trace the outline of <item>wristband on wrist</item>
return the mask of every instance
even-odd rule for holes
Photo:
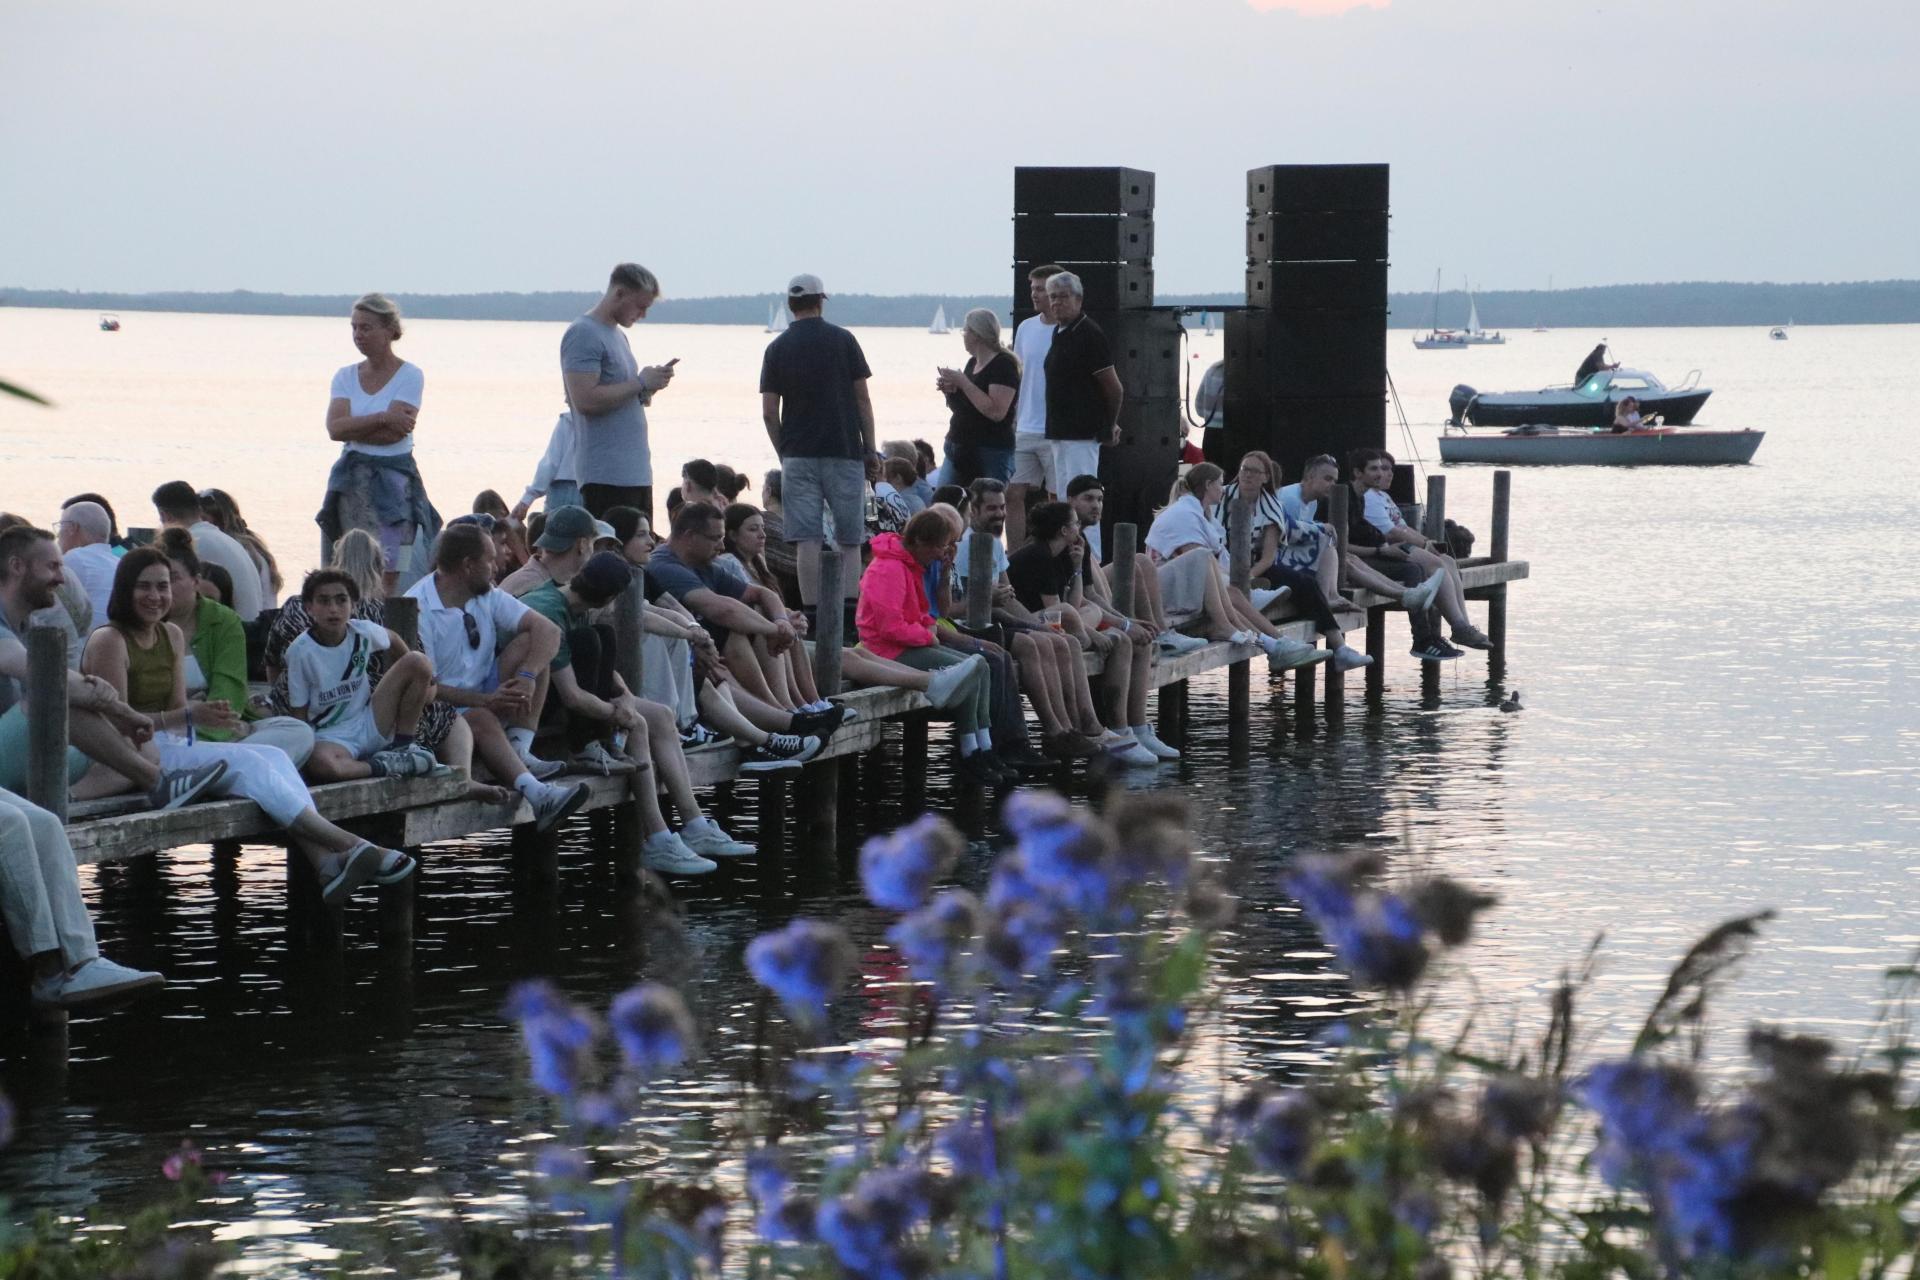
[[[537,679],[536,674],[532,671],[524,669],[520,669],[516,674],[521,677],[530,681]]]

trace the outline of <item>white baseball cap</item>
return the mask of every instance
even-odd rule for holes
[[[816,296],[827,297],[823,283],[818,276],[810,274],[800,274],[791,279],[787,292],[789,297]]]

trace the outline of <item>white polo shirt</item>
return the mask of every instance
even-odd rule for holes
[[[520,601],[499,588],[469,599],[461,609],[442,604],[433,573],[426,575],[404,594],[419,602],[419,630],[423,649],[433,662],[438,682],[460,689],[488,692],[497,686],[496,658],[502,635],[512,635],[530,609]],[[465,620],[471,618],[475,627],[471,632]]]

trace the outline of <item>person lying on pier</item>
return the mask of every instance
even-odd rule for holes
[[[1473,625],[1465,606],[1465,588],[1455,559],[1405,523],[1398,506],[1387,494],[1393,479],[1395,459],[1384,450],[1362,449],[1349,454],[1349,471],[1353,492],[1349,507],[1349,546],[1371,555],[1377,567],[1407,560],[1424,573],[1445,572],[1435,603],[1449,624],[1451,641],[1456,645],[1483,650],[1492,648],[1490,640]]]
[[[208,726],[199,729],[199,736],[211,742],[245,741],[282,750],[298,770],[306,764],[315,746],[315,733],[302,716],[262,714],[252,706],[249,692],[246,630],[233,610],[197,591],[204,568],[185,529],[162,529],[155,545],[167,556],[171,574],[172,607],[167,617],[189,646],[183,658],[188,700],[218,700],[239,712],[238,724],[229,729]]]
[[[0,792],[0,914],[11,942],[29,970],[31,1004],[40,1009],[75,1008],[102,1000],[124,997],[165,986],[163,974],[121,966],[99,954],[93,926],[78,883],[76,859],[63,824],[56,815],[1,787]]]
[[[1210,639],[1261,647],[1275,666],[1290,667],[1324,659],[1302,654],[1311,647],[1286,639],[1242,591],[1229,585],[1221,560],[1226,536],[1213,514],[1223,493],[1222,469],[1211,463],[1200,463],[1174,484],[1169,505],[1157,514],[1144,542],[1153,561],[1167,616],[1176,622],[1201,616]],[[1330,654],[1337,669],[1344,670],[1371,662],[1365,655],[1344,646]]]
[[[80,673],[80,654],[69,646],[66,694],[68,705],[67,777],[72,800],[88,800],[124,792],[131,785],[144,792],[152,809],[172,809],[193,801],[221,778],[227,766],[217,762],[165,769],[150,744],[155,726],[148,716],[135,710],[108,681]],[[0,786],[19,794],[27,788],[30,738],[25,704],[29,665],[26,637],[33,615],[57,605],[56,590],[64,581],[61,557],[52,534],[25,524],[0,531]]]
[[[763,639],[769,654],[778,657],[799,640],[783,616],[771,618],[745,601],[751,589],[713,566],[724,536],[721,513],[704,504],[685,503],[676,514],[668,543],[653,550],[644,571],[702,622],[712,636],[730,678],[752,693],[753,701],[763,706],[773,705],[761,691],[746,684],[735,654],[745,651],[748,661],[758,663],[748,636]],[[809,756],[819,749],[806,747],[845,720],[844,709],[836,705],[831,712],[789,712],[775,707],[786,720],[782,731],[773,732],[767,743],[748,753],[749,762],[766,763]],[[763,687],[765,678],[754,671]]]
[[[291,845],[310,860],[328,906],[342,905],[365,882],[391,886],[414,874],[415,861],[400,851],[382,848],[334,825],[316,812],[311,794],[284,751],[243,741],[218,743],[198,739],[199,728],[233,729],[241,722],[225,700],[189,701],[186,694],[186,641],[168,618],[172,608],[172,566],[162,551],[149,547],[130,551],[117,570],[107,625],[96,629],[88,641],[83,669],[106,682],[153,723],[152,743],[164,768],[180,770],[219,762],[227,767],[208,793],[251,800],[286,832]]]
[[[1141,742],[1136,728],[1143,726],[1154,646],[1144,629],[1134,633],[1130,621],[1115,614],[1110,620],[1102,606],[1086,597],[1082,571],[1088,553],[1072,508],[1066,502],[1050,501],[1037,505],[1028,515],[1029,543],[1010,554],[1006,576],[1022,607],[1050,622],[1056,616],[1064,633],[1082,649],[1101,655],[1104,722],[1109,736],[1125,736],[1128,745],[1109,749],[1110,758],[1131,766],[1154,766],[1161,758]]]
[[[1168,625],[1158,587],[1158,577],[1152,558],[1144,552],[1135,553],[1134,599],[1123,608],[1114,600],[1108,567],[1099,562],[1098,536],[1104,512],[1105,486],[1096,475],[1081,475],[1068,482],[1069,501],[1079,522],[1082,538],[1091,553],[1083,566],[1086,592],[1106,608],[1125,615],[1137,626],[1146,627],[1162,653],[1178,654],[1206,647],[1206,639],[1181,632]]]
[[[882,657],[927,671],[959,670],[964,695],[955,702],[957,771],[963,778],[988,786],[999,786],[1015,779],[993,759],[989,678],[986,661],[978,655],[966,656],[940,645],[925,590],[926,569],[949,555],[954,545],[951,526],[943,514],[928,509],[909,519],[904,535],[882,533],[873,543],[874,558],[864,573],[857,611],[860,647]]]
[[[1435,601],[1447,575],[1440,568],[1427,573],[1407,559],[1375,561],[1358,553],[1350,532],[1350,550],[1337,568],[1324,557],[1315,564],[1323,591],[1343,573],[1349,584],[1399,601],[1407,612],[1412,633],[1412,654],[1424,661],[1444,661],[1458,657],[1461,652],[1439,639],[1440,617]],[[1289,520],[1317,525],[1329,545],[1338,548],[1335,527],[1320,520],[1320,503],[1327,500],[1338,482],[1339,464],[1331,455],[1321,454],[1306,462],[1301,481],[1281,488],[1277,496]]]
[[[591,619],[634,585],[632,572],[620,555],[600,551],[562,584],[549,582],[530,591],[523,601],[562,630],[564,639],[550,662],[553,695],[542,718],[542,729],[566,735],[571,751],[570,767],[607,776],[626,772],[645,830],[641,852],[644,867],[662,874],[691,876],[711,873],[718,865],[710,859],[752,857],[755,847],[734,840],[701,810],[693,790],[674,715],[667,706],[635,697],[617,671],[614,627]],[[668,827],[660,808],[658,790],[664,785],[684,825],[677,834]]]
[[[550,774],[565,766],[532,757],[532,699],[539,673],[543,673],[562,639],[557,627],[493,585],[496,549],[487,533],[473,525],[451,524],[438,536],[433,551],[434,570],[405,593],[419,602],[419,640],[434,668],[439,698],[453,704],[470,730],[475,753],[496,780],[512,785],[532,808],[536,826],[544,832],[575,812],[588,797],[588,784],[552,785],[536,776],[535,766]]]
[[[956,618],[965,617],[965,600],[972,587],[969,581],[973,538],[990,540],[994,565],[992,618],[1009,635],[1009,647],[1019,667],[1023,688],[1043,723],[1043,752],[1059,760],[1088,758],[1106,751],[1122,751],[1134,743],[1131,737],[1109,731],[1100,721],[1079,645],[1063,632],[1049,627],[1020,601],[1006,574],[1009,560],[1000,539],[1008,518],[1008,485],[990,477],[980,477],[970,486],[967,513],[968,529],[956,547],[949,579],[949,598],[940,604]]]
[[[315,782],[336,782],[388,776],[425,777],[438,767],[432,753],[417,740],[420,715],[436,694],[432,662],[425,654],[410,651],[402,638],[384,626],[354,617],[360,589],[350,576],[338,570],[318,570],[306,575],[300,596],[312,626],[289,646],[285,656],[290,701],[300,719],[310,724],[317,740],[305,771]],[[376,688],[372,675],[375,654],[385,655],[384,674]]]

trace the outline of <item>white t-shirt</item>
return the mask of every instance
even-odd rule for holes
[[[79,584],[92,606],[94,618],[103,625],[107,618],[107,608],[119,559],[109,544],[97,543],[76,548],[63,554],[65,577]]]
[[[1365,493],[1363,513],[1366,522],[1384,534],[1389,534],[1403,522],[1397,504],[1391,502],[1387,494],[1383,490],[1371,489]]]
[[[1021,365],[1021,382],[1016,403],[1016,434],[1044,436],[1046,428],[1045,360],[1052,344],[1055,326],[1041,315],[1034,315],[1021,322],[1015,333],[1013,349]]]
[[[372,683],[368,668],[371,655],[389,648],[388,628],[357,617],[349,620],[347,636],[337,646],[325,646],[311,630],[297,637],[285,652],[289,705],[305,708],[306,717],[317,733],[342,729],[355,723],[371,707]]]
[[[500,635],[514,633],[530,608],[506,592],[496,589],[469,599],[461,609],[443,605],[432,573],[421,578],[406,594],[420,602],[419,629],[423,648],[435,666],[438,682],[455,688],[486,692],[497,687],[496,659]],[[476,629],[471,643],[465,618],[472,618]]]
[[[405,361],[380,390],[370,393],[363,391],[357,364],[346,366],[334,375],[331,388],[331,399],[347,399],[351,416],[358,417],[384,412],[397,401],[420,409],[425,376],[417,366]],[[346,442],[344,449],[379,456],[396,456],[412,453],[414,436],[410,435],[393,444],[373,444],[362,442]]]
[[[244,546],[210,522],[202,520],[189,527],[196,555],[203,561],[219,565],[226,570],[232,581],[234,610],[245,623],[256,620],[263,607],[260,571]]]

